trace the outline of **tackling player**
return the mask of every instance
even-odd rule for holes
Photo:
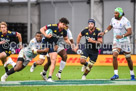
[[[58,47],[57,52],[58,54],[62,59],[60,63],[60,65],[58,73],[55,75],[59,78],[57,79],[61,79],[61,73],[64,68],[66,64],[67,57],[67,53],[64,47],[65,43],[63,37],[61,37],[60,39],[59,37],[58,43],[57,41]],[[45,59],[45,57],[44,57],[39,60],[33,63],[33,64],[30,69],[30,73],[31,71],[32,73],[37,65],[42,65],[44,63]],[[47,56],[48,62],[45,64],[43,72],[41,72],[42,77],[44,74],[44,79],[47,79],[45,77],[47,76],[45,76],[48,69],[50,65],[50,59],[48,54]],[[69,39],[72,44],[74,43],[71,31],[70,30],[67,25],[66,27],[67,35]],[[41,54],[40,57],[42,56]]]
[[[5,82],[8,76],[16,72],[18,72],[25,68],[30,61],[37,56],[37,52],[38,53],[48,52],[49,48],[45,48],[41,50],[40,50],[42,47],[41,48],[42,44],[42,34],[39,32],[37,32],[35,38],[32,39],[29,44],[28,47],[23,48],[19,53],[19,54],[16,65],[14,68],[12,68],[8,71],[1,77],[1,81],[4,82]]]

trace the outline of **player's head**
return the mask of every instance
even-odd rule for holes
[[[116,19],[120,19],[124,14],[123,9],[119,7],[118,6],[115,10],[114,14],[115,18]]]
[[[1,22],[0,25],[0,30],[2,30],[2,33],[7,33],[7,26],[6,22]]]
[[[59,22],[59,28],[62,29],[66,28],[67,24],[69,24],[69,21],[65,18],[64,17],[60,19]]]
[[[36,37],[37,42],[41,42],[42,38],[42,33],[40,32],[36,32],[35,39]]]
[[[91,29],[92,30],[95,26],[95,20],[93,19],[89,19],[88,21],[88,25],[89,29]]]

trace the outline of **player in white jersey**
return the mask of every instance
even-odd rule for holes
[[[17,61],[16,66],[12,68],[1,77],[1,81],[4,82],[7,78],[8,76],[16,72],[20,71],[26,67],[28,63],[32,60],[33,57],[34,59],[37,55],[37,53],[41,53],[46,52],[49,50],[47,48],[40,50],[42,47],[42,34],[39,32],[37,32],[35,38],[32,39],[29,44],[28,47],[23,48],[19,53],[19,55]]]
[[[129,37],[132,33],[131,24],[130,26],[130,22],[125,16],[124,18],[124,13],[122,9],[123,8],[118,7],[115,9],[114,16],[111,20],[111,23],[110,24],[104,32],[100,33],[101,37],[102,36],[112,29],[113,29],[113,51],[112,49],[113,53],[113,60],[114,76],[110,78],[112,79],[110,80],[114,80],[119,78],[118,73],[118,65],[117,58],[121,50],[123,51],[125,56],[128,63],[129,68],[130,70],[131,80],[135,80],[135,77],[133,69],[133,63],[131,59],[131,54],[130,41]]]
[[[61,73],[64,68],[66,64],[67,56],[67,52],[66,52],[64,47],[65,43],[64,38],[63,37],[59,38],[59,39],[57,43],[58,47],[59,46],[57,50],[57,52],[62,59],[60,63],[60,65],[58,73],[55,75],[59,78],[57,79],[61,79]],[[45,55],[41,55],[39,56],[40,60],[35,62],[34,62],[30,69],[30,72],[33,72],[37,64],[38,65],[42,65],[44,63],[45,59]],[[48,69],[50,65],[50,58],[48,54],[47,57],[48,62],[44,65],[44,69],[42,73],[41,71],[41,75],[42,75],[44,80],[46,80],[46,76],[45,76]],[[68,27],[67,25],[66,29],[67,31],[67,35],[69,39],[72,44],[74,43],[71,31]]]

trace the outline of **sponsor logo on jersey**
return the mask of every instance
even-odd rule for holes
[[[58,30],[54,30],[55,34],[57,31]]]
[[[89,35],[87,32],[86,35]]]

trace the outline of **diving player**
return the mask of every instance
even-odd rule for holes
[[[25,68],[30,61],[37,56],[37,53],[42,53],[47,52],[50,50],[47,48],[45,48],[41,50],[42,46],[42,36],[41,32],[37,32],[35,36],[36,37],[32,39],[29,44],[28,47],[23,48],[19,53],[19,54],[16,65],[14,68],[12,68],[8,71],[1,77],[1,81],[4,82],[5,82],[8,76],[16,72],[18,72]]]

